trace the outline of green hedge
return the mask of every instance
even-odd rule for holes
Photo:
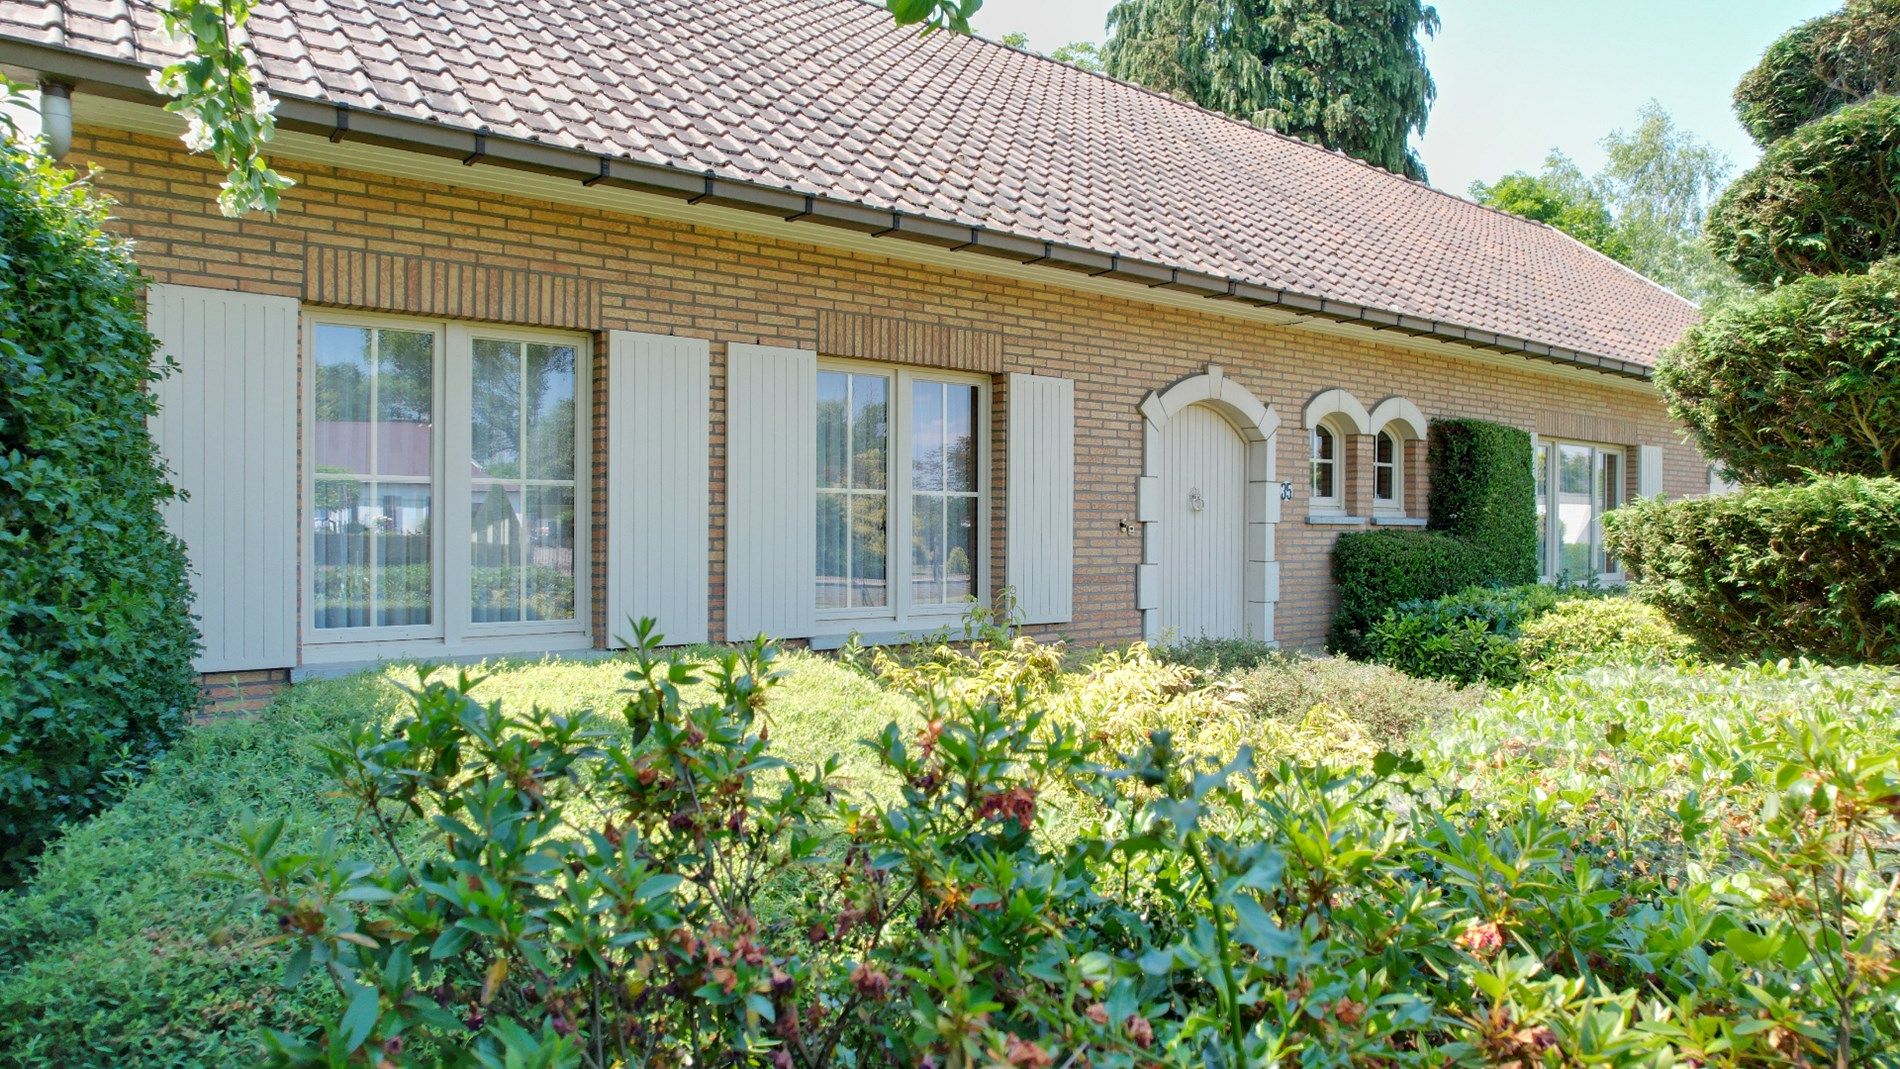
[[[1645,597],[1712,653],[1754,659],[1804,655],[1834,661],[1900,664],[1900,480],[1829,475],[1807,483],[1748,488],[1730,495],[1670,502],[1640,501],[1611,513],[1606,520],[1606,543],[1641,585]]]
[[[1484,556],[1488,582],[1510,585],[1536,581],[1539,571],[1536,555],[1537,530],[1533,449],[1528,431],[1478,419],[1434,419],[1430,425],[1428,455],[1431,477],[1429,511],[1431,528],[1466,540]]]
[[[1900,50],[1890,43],[1900,38],[1900,3],[1895,0],[1850,0],[1843,10],[1810,20],[1791,29],[1768,47],[1759,63],[1743,77],[1732,95],[1736,116],[1758,144],[1765,148],[1843,105],[1900,84]]]
[[[1336,541],[1332,557],[1332,575],[1339,594],[1339,606],[1328,639],[1329,647],[1339,653],[1361,658],[1367,657],[1366,633],[1388,610],[1400,603],[1438,597],[1487,580],[1488,561],[1478,548],[1466,540],[1441,532],[1388,529],[1347,533]]]
[[[1557,606],[1559,594],[1556,588],[1533,583],[1509,587],[1474,586],[1436,599],[1405,602],[1388,611],[1368,632],[1367,645],[1371,659],[1419,678],[1444,680],[1464,685],[1482,681],[1507,685],[1522,679],[1523,667],[1516,640],[1524,623]]]
[[[197,647],[183,547],[161,524],[160,504],[172,497],[145,426],[156,407],[147,389],[156,344],[143,326],[139,278],[126,245],[102,231],[107,207],[76,177],[0,140],[0,883],[66,823],[99,809],[122,776],[139,768],[176,735],[197,692],[191,663]]]
[[[1704,229],[1711,248],[1746,280],[1764,286],[1805,275],[1860,272],[1878,260],[1900,253],[1900,96],[1882,96],[1844,107],[1797,130],[1769,148],[1758,165],[1737,179],[1710,210]]]
[[[1334,543],[1332,573],[1340,604],[1327,640],[1331,650],[1356,657],[1367,657],[1366,633],[1389,609],[1403,602],[1435,598],[1476,585],[1510,585],[1533,582],[1538,576],[1532,448],[1527,431],[1476,419],[1457,418],[1432,420],[1428,438],[1430,531],[1376,530],[1344,534]]]
[[[1810,471],[1844,474],[1885,475],[1900,472],[1900,261],[1889,259],[1873,266],[1865,275],[1834,275],[1804,278],[1766,294],[1728,304],[1694,327],[1660,362],[1655,379],[1674,416],[1690,430],[1703,454],[1749,483],[1805,480]]]

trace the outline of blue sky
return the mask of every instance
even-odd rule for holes
[[[1609,130],[1632,123],[1637,107],[1654,97],[1684,126],[1726,153],[1740,169],[1752,163],[1757,153],[1729,111],[1729,93],[1774,37],[1798,22],[1839,8],[1839,0],[1437,0],[1442,29],[1426,50],[1440,92],[1420,148],[1434,185],[1462,194],[1473,178],[1489,180],[1514,170],[1536,170],[1551,147],[1559,148],[1593,171],[1603,158],[1597,143]],[[1102,40],[1105,15],[1114,0],[987,0],[975,21],[978,32],[995,38],[1015,29],[1029,34],[1031,46],[1044,52],[1072,39]]]

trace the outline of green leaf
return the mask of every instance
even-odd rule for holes
[[[348,1004],[340,1022],[341,1034],[346,1051],[353,1052],[360,1047],[372,1032],[379,1014],[379,992],[373,987],[353,982],[346,985]]]

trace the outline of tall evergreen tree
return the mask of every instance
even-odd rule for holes
[[[1423,130],[1437,90],[1426,64],[1421,38],[1435,34],[1440,23],[1434,7],[1419,0],[1122,0],[1110,11],[1105,60],[1107,73],[1260,125],[1322,144],[1421,181],[1426,172],[1409,139]]]

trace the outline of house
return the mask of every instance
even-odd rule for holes
[[[269,683],[303,670],[380,658],[614,647],[630,616],[652,615],[682,643],[769,633],[818,645],[932,631],[1005,590],[1027,624],[1085,642],[1210,633],[1318,645],[1333,611],[1328,548],[1342,531],[1426,522],[1425,430],[1432,418],[1476,415],[1536,433],[1548,572],[1605,570],[1598,517],[1629,495],[1705,491],[1707,466],[1673,429],[1649,379],[1655,358],[1696,316],[1690,304],[1554,230],[1472,204],[1326,150],[1005,46],[944,33],[921,37],[861,0],[594,0],[579,4],[262,2],[248,32],[280,116],[272,163],[297,181],[276,217],[220,218],[215,165],[185,152],[146,75],[178,50],[161,37],[148,0],[0,0],[0,65],[71,96],[71,163],[92,167],[151,280],[150,322],[183,372],[164,383],[154,434],[190,497],[172,515],[192,552],[209,680]]]

